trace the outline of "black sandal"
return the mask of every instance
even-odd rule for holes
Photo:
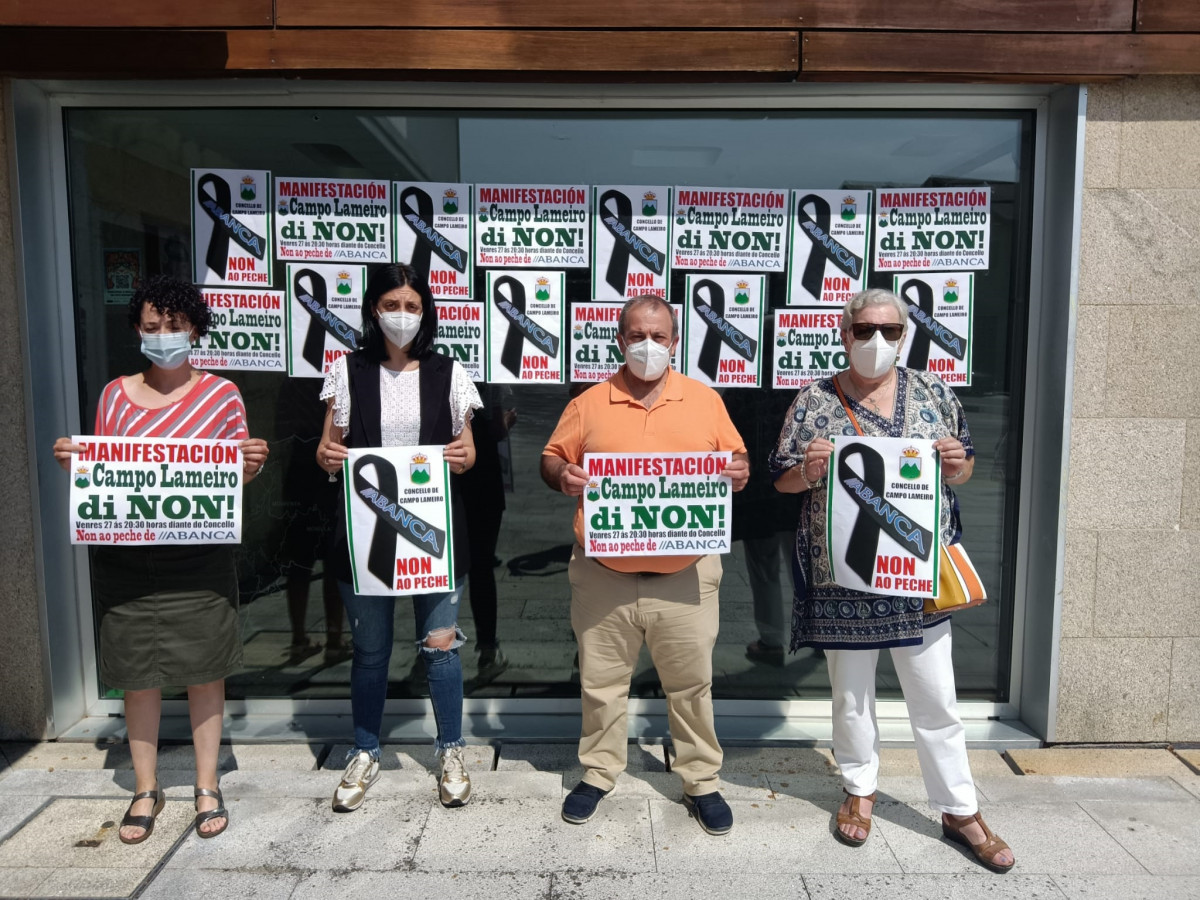
[[[194,821],[195,831],[200,838],[208,839],[221,834],[228,826],[229,817],[224,805],[223,797],[219,788],[215,791],[198,787],[194,787],[194,796],[197,800],[202,796],[215,797],[219,806],[215,809],[203,812],[197,812]],[[225,818],[225,825],[214,831],[202,831],[199,826],[203,823],[216,818]]]
[[[161,812],[165,805],[165,796],[156,782],[156,788],[151,791],[136,793],[131,800],[130,805],[120,823],[120,827],[137,827],[143,829],[143,833],[135,838],[127,838],[118,831],[118,836],[122,843],[131,845],[141,843],[150,837],[153,832],[156,818]],[[132,814],[132,806],[139,801],[147,798],[153,798],[155,802],[150,815],[140,815],[136,816]]]

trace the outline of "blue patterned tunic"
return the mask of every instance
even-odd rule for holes
[[[828,478],[824,478],[812,489],[803,493],[793,559],[794,583],[791,650],[806,646],[834,649],[867,649],[921,644],[923,629],[946,619],[947,613],[925,616],[921,598],[892,597],[849,590],[833,583],[826,545],[826,506]],[[846,397],[865,435],[930,439],[955,437],[964,445],[968,459],[975,454],[962,406],[949,387],[933,373],[898,368],[893,421],[887,419]],[[831,379],[822,379],[800,389],[785,419],[776,449],[770,454],[769,463],[774,480],[802,461],[804,449],[814,438],[857,434],[838,397]],[[957,500],[943,479],[940,528],[942,543],[956,543],[961,537]]]

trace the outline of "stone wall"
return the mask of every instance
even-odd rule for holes
[[[1200,740],[1200,77],[1138,79],[1090,87],[1086,130],[1082,232],[1056,740],[1099,742]]]
[[[26,446],[27,441],[23,337],[17,328],[0,329],[0,444],[6,451],[3,511],[0,515],[0,727],[0,739],[41,738],[46,730],[46,702],[33,531],[31,470]],[[16,280],[9,150],[5,132],[0,128],[0,319],[14,324],[21,315]],[[0,120],[5,113],[0,100]]]

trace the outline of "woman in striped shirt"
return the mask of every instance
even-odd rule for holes
[[[217,763],[224,707],[224,679],[241,665],[238,589],[232,548],[227,545],[182,545],[178,546],[96,548],[92,553],[93,593],[99,629],[100,678],[107,686],[124,690],[126,723],[136,778],[135,796],[121,824],[119,836],[124,843],[139,843],[149,837],[165,801],[156,777],[161,688],[167,685],[187,685],[196,761],[196,832],[202,837],[212,837],[226,829],[229,820],[218,788]],[[150,279],[131,299],[129,319],[151,364],[144,372],[113,380],[102,390],[93,431],[97,435],[237,440],[243,455],[243,482],[250,482],[261,469],[269,452],[265,440],[248,438],[245,407],[234,384],[189,365],[190,344],[208,332],[210,313],[197,287],[163,275]],[[54,443],[55,458],[69,471],[72,453],[84,449],[65,436]]]

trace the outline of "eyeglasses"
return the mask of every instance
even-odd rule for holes
[[[886,324],[862,323],[851,324],[851,332],[856,340],[868,340],[878,331],[882,334],[885,340],[894,342],[900,339],[904,330],[903,324],[890,323]]]

